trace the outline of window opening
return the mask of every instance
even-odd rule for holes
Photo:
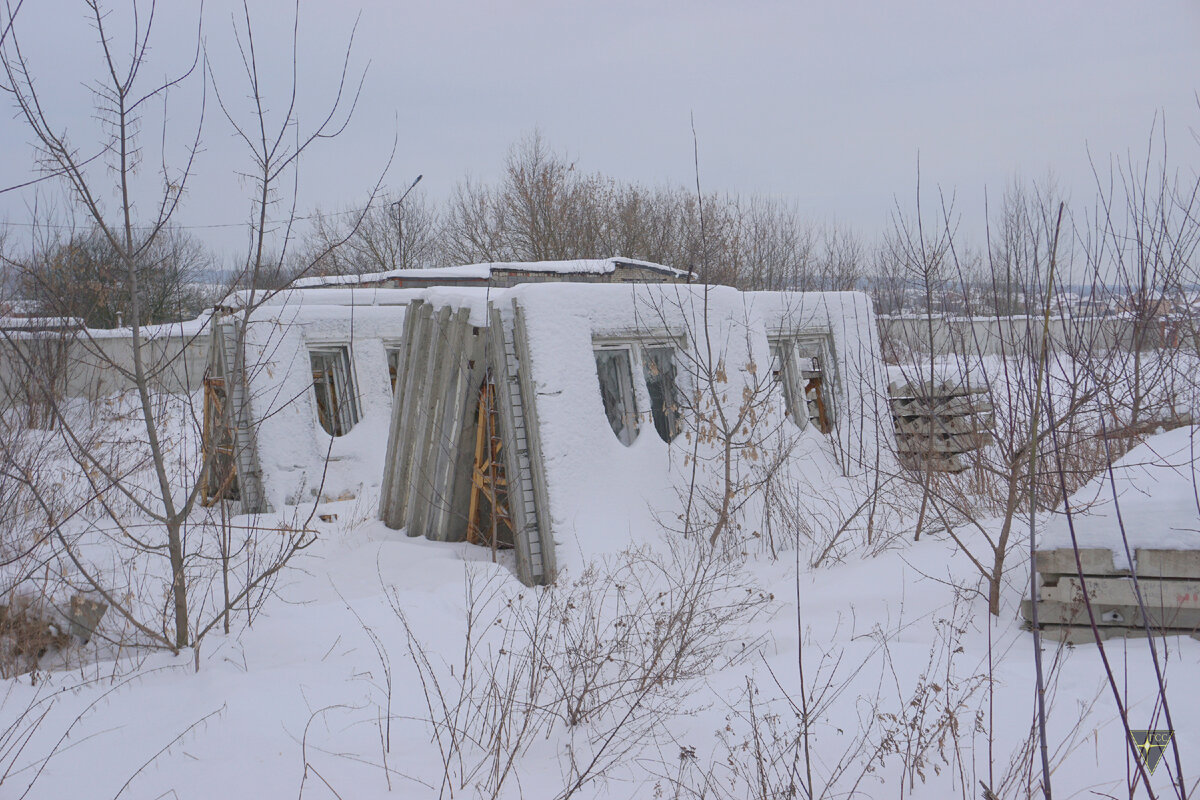
[[[309,353],[312,372],[314,393],[319,421],[323,429],[333,436],[342,436],[348,432],[359,419],[355,390],[353,384],[348,346],[335,347],[311,349]]]
[[[677,392],[677,371],[674,348],[668,345],[652,345],[642,349],[642,366],[650,401],[652,418],[656,430],[661,438],[668,443],[673,440],[680,430],[680,407]]]
[[[602,347],[594,350],[599,384],[605,412],[612,429],[621,443],[627,446],[631,445],[637,435],[637,415],[631,369],[631,350],[627,347]]]
[[[824,434],[829,434],[833,429],[834,410],[830,398],[833,376],[827,367],[831,350],[827,334],[812,334],[794,338],[774,340],[770,344],[772,378],[783,386],[787,414],[799,427],[804,428],[811,422]]]
[[[390,384],[391,388],[394,394],[399,364],[400,352],[400,347],[385,347]]]

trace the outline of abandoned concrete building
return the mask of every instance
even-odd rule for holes
[[[678,497],[712,497],[766,479],[807,485],[820,496],[820,482],[866,469],[895,468],[895,436],[874,316],[868,298],[858,293],[748,293],[690,283],[691,274],[645,262],[615,259],[481,265],[305,280],[246,311],[247,296],[235,293],[198,321],[151,331],[146,336],[171,364],[168,391],[202,392],[202,502],[233,501],[235,513],[258,513],[316,501],[379,497],[378,515],[391,527],[439,541],[465,541],[512,550],[513,567],[527,584],[551,582],[559,566],[612,549],[613,530],[645,530],[679,517]],[[120,347],[119,331],[89,338],[90,346]],[[734,460],[728,475],[716,466]]]
[[[839,476],[876,463],[890,426],[869,301],[857,294],[740,293],[734,289],[643,285],[632,287],[531,285],[491,294],[429,295],[408,306],[381,489],[380,515],[388,526],[437,540],[512,546],[518,575],[528,584],[549,583],[563,564],[578,564],[604,552],[625,533],[679,518],[681,499],[690,489],[708,501],[731,487],[720,484],[726,456],[738,481],[748,484],[770,474],[789,481],[797,471]]]
[[[210,314],[208,334],[192,348],[205,347],[203,443],[208,467],[203,478],[205,500],[236,499],[244,512],[256,512],[328,494],[333,486],[340,487],[335,496],[357,491],[351,476],[363,474],[364,460],[375,466],[383,457],[376,444],[386,439],[385,432],[403,344],[404,309],[424,287],[449,287],[486,293],[492,287],[532,281],[585,283],[686,282],[689,273],[654,264],[620,258],[586,260],[490,264],[303,279],[245,315],[246,295],[236,292]]]
[[[717,491],[713,449],[722,435],[732,440],[738,481],[771,467],[785,480],[795,470],[841,475],[877,463],[884,437],[891,438],[891,422],[870,302],[861,294],[742,293],[729,288],[685,284],[686,273],[612,258],[606,261],[524,266],[553,278],[508,289],[482,286],[395,288],[376,280],[299,288],[279,294],[246,319],[235,302],[213,315],[205,393],[206,499],[236,499],[245,513],[321,499],[380,495],[379,516],[391,527],[439,541],[467,541],[513,550],[515,571],[530,585],[553,580],[558,564],[604,550],[612,529],[637,530],[669,514],[687,479],[705,495]],[[741,429],[719,432],[718,418],[742,419]],[[503,281],[526,271],[505,264]],[[463,270],[495,276],[495,265]],[[770,460],[765,450],[802,456]],[[632,277],[649,272],[658,277],[649,284]],[[239,341],[244,343],[244,366],[238,363]]]

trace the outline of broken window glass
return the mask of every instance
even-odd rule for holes
[[[806,406],[803,400],[804,394],[795,360],[794,345],[791,340],[771,342],[770,346],[772,379],[777,383],[782,385],[785,403],[785,414],[802,429],[806,427],[809,419]]]
[[[811,422],[825,435],[833,430],[834,409],[831,399],[831,378],[825,365],[832,352],[832,343],[827,333],[808,333],[792,338],[784,338],[770,342],[773,380],[782,384],[786,406],[786,413],[799,427],[804,428]]]
[[[650,400],[651,410],[654,425],[660,437],[666,442],[670,442],[678,434],[680,427],[680,413],[679,398],[677,394],[677,373],[674,348],[666,345],[644,347],[642,353],[643,371]]]
[[[631,445],[637,434],[637,424],[631,368],[631,351],[627,348],[601,348],[594,351],[601,394],[606,415],[610,425],[620,442],[627,446]]]
[[[319,421],[323,429],[333,436],[341,436],[348,432],[359,419],[356,394],[353,384],[348,346],[310,349],[310,360],[312,371],[314,393]]]

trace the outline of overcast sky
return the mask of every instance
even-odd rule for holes
[[[486,181],[498,176],[507,147],[535,126],[583,169],[646,183],[693,184],[692,114],[699,139],[701,181],[706,190],[764,194],[793,201],[814,221],[847,224],[872,238],[887,224],[896,202],[912,207],[919,155],[923,187],[956,192],[969,229],[976,227],[985,188],[994,199],[1014,177],[1038,181],[1051,174],[1074,201],[1087,202],[1095,191],[1087,154],[1107,172],[1110,155],[1142,157],[1155,117],[1165,118],[1172,164],[1190,176],[1200,164],[1200,116],[1195,95],[1200,79],[1200,7],[1193,2],[817,3],[779,2],[506,2],[301,2],[300,36],[301,126],[313,123],[333,89],[356,14],[362,11],[350,65],[367,74],[357,109],[344,137],[315,148],[301,166],[299,208],[351,206],[364,198],[397,142],[386,186],[401,190],[420,172],[426,193],[441,199],[467,174]],[[94,151],[95,131],[83,85],[102,62],[78,0],[27,0],[17,24],[19,41],[39,79],[57,128],[69,130],[82,153]],[[236,225],[249,207],[247,184],[236,176],[249,162],[216,105],[210,86],[202,136],[203,146],[179,221],[190,226]],[[275,112],[283,108],[292,3],[252,0],[257,47]],[[161,4],[147,77],[165,74],[190,60],[197,5],[180,1]],[[202,28],[219,87],[232,106],[244,97],[230,20],[231,0],[208,0]],[[7,114],[0,130],[0,184],[9,185],[31,178],[30,135]],[[177,156],[196,124],[199,83],[173,93],[168,109],[168,156]],[[32,193],[0,195],[0,213],[12,223],[28,220]],[[197,232],[228,252],[243,235],[235,228],[198,228]],[[161,106],[144,121],[146,151],[157,159]],[[118,44],[129,27],[113,12]]]

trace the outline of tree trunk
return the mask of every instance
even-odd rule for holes
[[[172,594],[175,622],[175,647],[183,648],[189,645],[189,629],[186,577],[184,571],[184,564],[181,531],[179,522],[173,520],[167,524],[168,550],[172,574]]]

